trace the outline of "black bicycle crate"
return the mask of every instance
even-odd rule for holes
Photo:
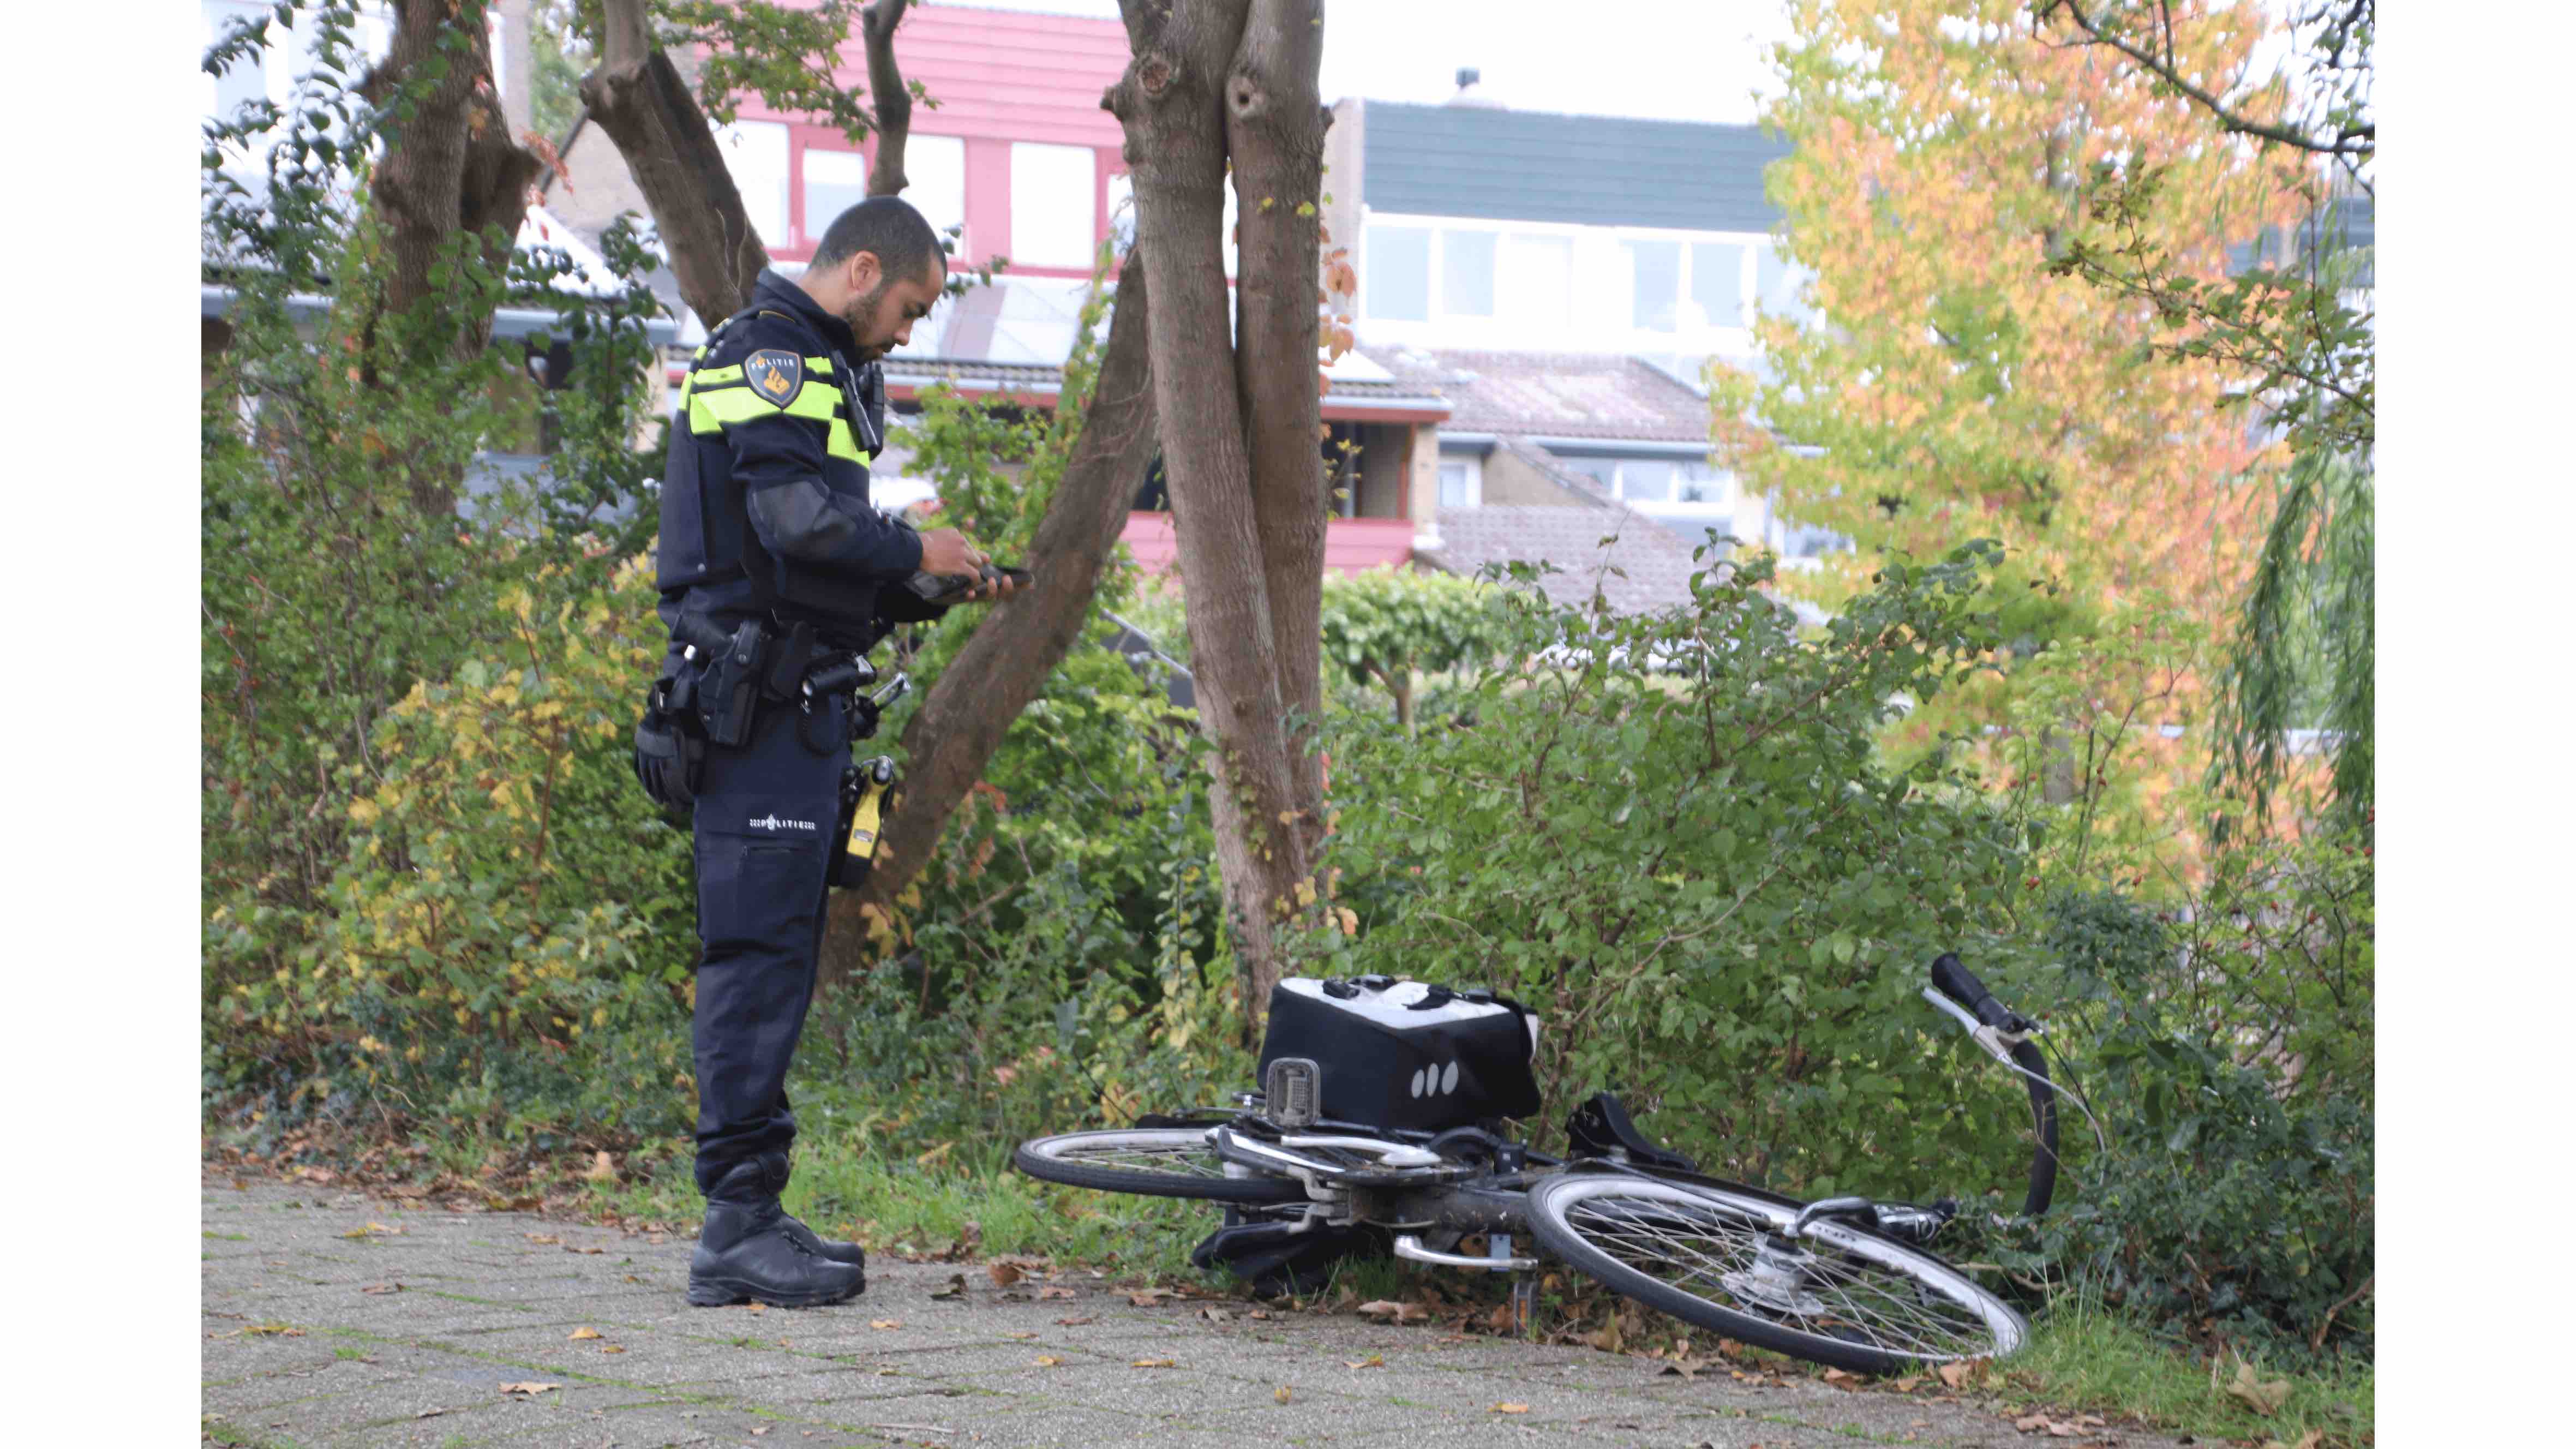
[[[1310,1058],[1320,1067],[1320,1107],[1326,1117],[1382,1128],[1436,1131],[1489,1119],[1527,1117],[1541,1105],[1533,1064],[1538,1019],[1518,1003],[1481,989],[1462,992],[1417,981],[1372,975],[1351,980],[1285,979],[1273,989],[1260,1062],[1264,1080],[1274,1058]]]

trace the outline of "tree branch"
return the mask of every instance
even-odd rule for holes
[[[2333,140],[2322,140],[2294,128],[2252,120],[2203,88],[2183,78],[2172,56],[2168,29],[2165,58],[2106,28],[2086,13],[2077,0],[2034,0],[2037,17],[2044,20],[2063,12],[2088,38],[2078,44],[2106,46],[2124,55],[2212,115],[2226,132],[2245,135],[2315,154],[2362,161],[2375,154],[2375,125],[2345,125]]]
[[[877,0],[861,13],[868,79],[876,131],[876,152],[868,173],[867,192],[870,197],[899,195],[908,184],[904,163],[913,103],[893,53],[893,37],[910,0]]]

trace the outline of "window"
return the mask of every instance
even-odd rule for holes
[[[1615,493],[1618,463],[1616,459],[1593,457],[1576,457],[1558,456],[1557,461],[1566,471],[1588,477],[1600,485],[1604,492]]]
[[[1731,476],[1704,462],[1688,462],[1679,465],[1674,502],[1726,506],[1732,503],[1734,491]]]
[[[1088,269],[1097,237],[1095,210],[1096,153],[1090,148],[1027,142],[1011,143],[1010,240],[1004,252],[1018,265]]]
[[[1798,292],[1813,275],[1808,269],[1783,262],[1776,248],[1767,245],[1760,248],[1757,257],[1757,294],[1761,308],[1767,314],[1802,321],[1810,319],[1814,314],[1798,296]]]
[[[1366,231],[1367,259],[1364,280],[1367,314],[1374,320],[1427,321],[1429,317],[1429,286],[1430,230],[1419,228],[1371,225]]]
[[[1443,289],[1443,310],[1447,315],[1485,318],[1494,316],[1494,302],[1497,235],[1491,232],[1446,230],[1442,232]]]
[[[1681,244],[1667,241],[1632,241],[1626,244],[1632,261],[1633,286],[1632,325],[1639,330],[1675,332],[1680,294]]]
[[[1438,506],[1442,508],[1475,507],[1481,503],[1481,461],[1473,458],[1442,459],[1438,469]]]
[[[965,219],[964,144],[960,137],[914,134],[908,140],[903,161],[908,183],[903,195],[935,229],[944,233],[949,227],[962,226]]]
[[[1619,464],[1620,496],[1630,502],[1671,502],[1675,470],[1674,463],[1658,460],[1628,460]]]
[[[808,243],[819,243],[833,222],[844,210],[866,198],[866,160],[857,152],[808,148],[803,154],[803,235]]]
[[[1136,214],[1134,205],[1132,176],[1125,172],[1116,172],[1107,177],[1107,200],[1110,233],[1116,250],[1122,253],[1133,245],[1136,231]]]
[[[1719,327],[1738,327],[1744,324],[1743,247],[1728,243],[1694,243],[1691,247],[1691,300],[1698,305],[1708,325]]]
[[[1519,328],[1559,330],[1568,324],[1571,276],[1571,242],[1563,237],[1512,235],[1504,239],[1498,262],[1499,288],[1504,320]]]
[[[717,130],[718,142],[728,170],[739,192],[747,219],[763,241],[772,246],[784,245],[788,234],[789,135],[787,125],[777,122],[744,121]]]
[[[262,50],[235,60],[221,75],[208,78],[205,95],[210,115],[229,120],[241,104],[270,98],[267,51]],[[209,47],[225,38],[243,22],[269,18],[273,6],[229,0],[207,0],[201,6],[206,43]],[[268,36],[272,49],[280,36],[281,27],[271,25]]]

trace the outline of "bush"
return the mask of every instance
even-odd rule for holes
[[[2003,988],[2028,990],[2034,980],[2007,930],[2023,866],[2017,834],[1934,749],[1900,772],[1877,756],[1875,738],[1904,700],[1925,700],[1976,667],[1996,641],[1970,604],[1993,550],[1977,546],[1925,567],[1895,563],[1812,644],[1761,590],[1763,572],[1699,575],[1692,607],[1661,619],[1552,608],[1533,592],[1511,596],[1515,655],[1553,664],[1486,670],[1460,689],[1461,715],[1417,738],[1370,719],[1345,720],[1332,742],[1339,827],[1325,864],[1359,937],[1317,936],[1314,968],[1496,985],[1542,1014],[1543,1142],[1575,1101],[1598,1086],[1618,1087],[1661,1134],[1714,1170],[1800,1191],[1926,1192],[2014,1176],[2016,1107],[2007,1091],[1958,1102],[1946,1026],[1916,998],[1932,956],[1956,948]],[[1649,676],[1624,661],[1674,660],[1677,671]]]
[[[1341,671],[1354,686],[1378,685],[1392,698],[1398,722],[1410,728],[1415,720],[1415,674],[1485,666],[1506,641],[1506,620],[1497,588],[1489,584],[1445,573],[1388,567],[1353,574],[1327,573],[1323,584],[1320,655],[1327,671]]]

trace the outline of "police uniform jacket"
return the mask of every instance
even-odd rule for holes
[[[884,405],[879,370],[854,366],[855,340],[847,324],[775,271],[761,272],[749,308],[724,323],[694,358],[679,406],[661,499],[658,581],[666,624],[686,610],[728,630],[744,618],[766,615],[784,624],[812,623],[820,637],[836,646],[866,649],[886,628],[878,591],[918,570],[922,546],[916,530],[870,505],[868,461],[883,448]]]

